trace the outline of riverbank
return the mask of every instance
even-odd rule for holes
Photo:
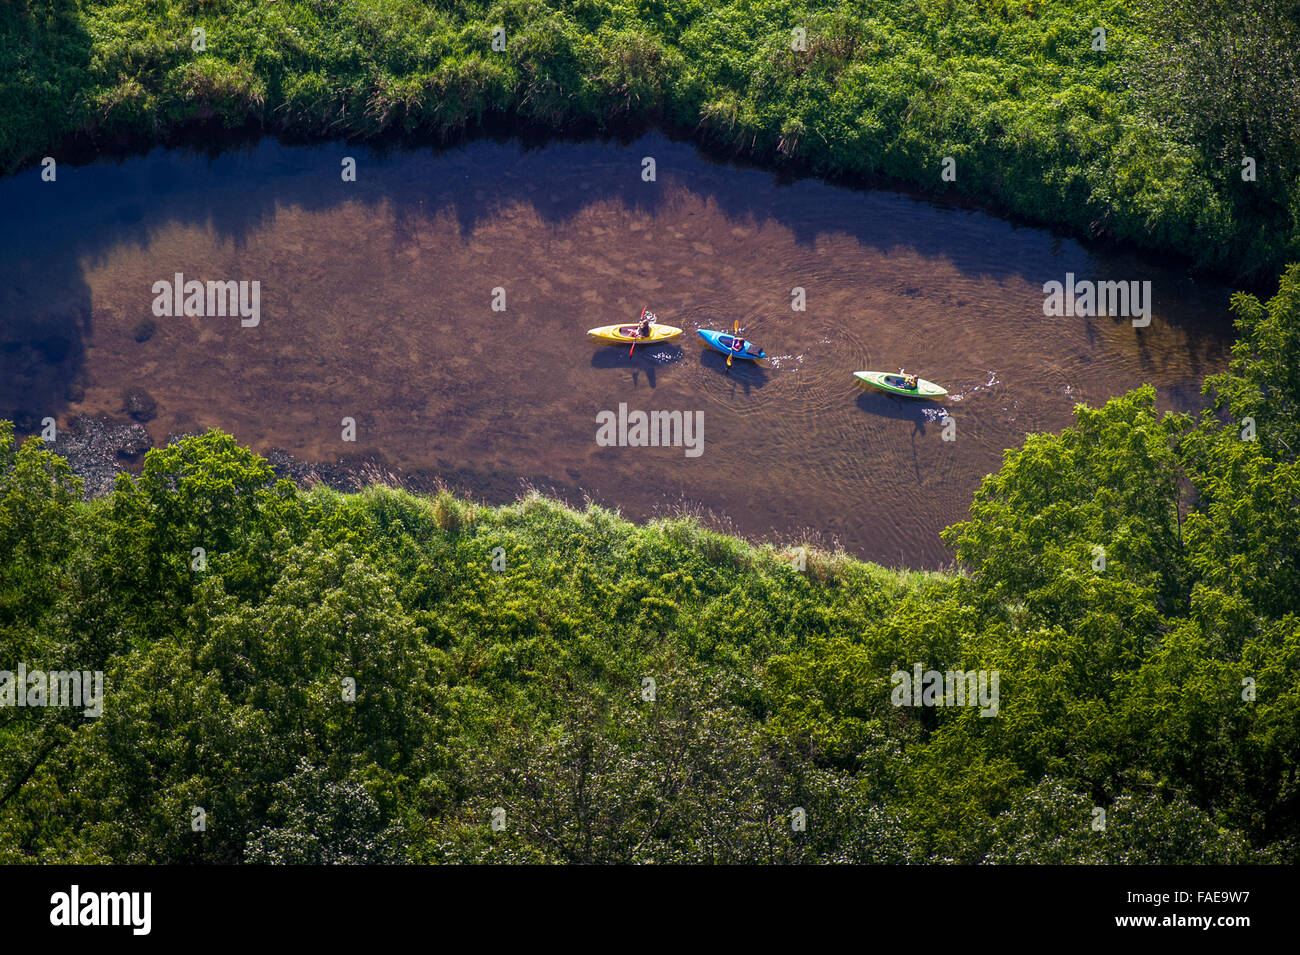
[[[981,6],[957,3],[940,12],[881,3],[856,16],[831,3],[732,5],[652,12],[618,6],[576,9],[541,3],[501,10],[471,3],[436,11],[414,2],[334,4],[232,0],[196,13],[180,2],[58,5],[49,16],[7,9],[7,32],[29,38],[0,61],[9,113],[0,126],[0,167],[13,172],[70,143],[159,142],[197,120],[308,137],[455,136],[501,119],[552,130],[606,131],[655,125],[770,166],[860,182],[887,175],[937,197],[977,199],[1035,222],[1189,257],[1200,266],[1241,277],[1275,274],[1286,259],[1300,255],[1293,194],[1241,193],[1212,164],[1139,115],[1123,71],[1146,41],[1127,4],[1058,3],[988,15]],[[1106,50],[1094,50],[1096,24],[1111,30]],[[497,26],[503,28],[504,49],[492,48]]]
[[[144,454],[154,447],[154,440],[142,423],[107,416],[99,417],[80,414],[73,416],[47,445],[67,461],[72,474],[82,482],[84,499],[90,501],[111,494],[118,474],[138,475]],[[277,476],[290,480],[304,490],[319,486],[345,492],[356,492],[373,485],[407,489],[418,492],[432,489],[417,482],[406,481],[392,472],[383,462],[371,457],[341,458],[332,462],[305,462],[281,449],[270,449],[265,456]],[[191,435],[168,435],[162,446],[170,445]]]

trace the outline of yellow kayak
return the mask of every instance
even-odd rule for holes
[[[652,324],[650,338],[641,338],[637,335],[639,323],[603,326],[589,330],[588,335],[605,342],[620,344],[640,343],[655,344],[670,340],[682,334],[682,329],[668,325]]]

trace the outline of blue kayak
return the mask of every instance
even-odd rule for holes
[[[729,333],[718,331],[699,329],[698,333],[710,346],[721,352],[735,357],[753,360],[766,358],[765,352],[754,343],[741,339],[744,344],[740,350],[735,349],[736,337]]]

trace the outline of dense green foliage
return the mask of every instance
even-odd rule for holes
[[[195,119],[312,135],[453,134],[493,116],[511,116],[548,128],[606,128],[652,122],[693,134],[716,146],[824,175],[891,176],[930,190],[990,201],[1033,219],[1192,256],[1201,264],[1241,274],[1271,274],[1300,255],[1300,194],[1294,132],[1297,98],[1294,0],[1155,0],[1134,11],[1127,0],[857,0],[494,0],[278,0],[15,0],[0,11],[0,167],[11,170],[56,149],[68,136],[153,141]],[[1259,180],[1243,182],[1241,159],[1258,159]],[[944,156],[957,161],[956,182],[940,180]],[[506,29],[506,50],[492,50],[492,29]],[[192,49],[192,29],[205,30],[206,51]],[[803,49],[794,49],[794,28],[805,30]],[[1106,30],[1105,50],[1097,49],[1096,28]]]
[[[948,530],[964,574],[895,573],[839,555],[812,553],[803,572],[781,553],[716,534],[683,517],[637,527],[595,507],[581,514],[533,495],[502,509],[377,487],[352,495],[276,482],[266,463],[215,430],[149,453],[140,477],[121,475],[111,496],[84,503],[65,462],[34,437],[14,450],[11,425],[0,429],[0,668],[105,670],[103,716],[58,707],[0,708],[0,859],[81,862],[687,861],[1300,862],[1300,467],[1295,458],[1295,328],[1300,325],[1300,268],[1289,270],[1270,303],[1236,297],[1241,339],[1230,370],[1207,385],[1230,418],[1158,415],[1150,387],[1078,413],[1073,428],[1028,439],[979,490],[967,522]],[[913,667],[999,671],[1000,709],[894,706],[890,674]]]

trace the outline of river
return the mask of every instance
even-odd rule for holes
[[[964,516],[979,481],[1030,433],[1060,430],[1077,402],[1096,404],[1150,381],[1167,409],[1198,407],[1201,379],[1225,366],[1230,338],[1226,286],[1126,252],[1094,248],[987,214],[884,191],[858,191],[715,162],[684,143],[651,134],[630,143],[478,141],[446,150],[376,150],[347,143],[293,147],[274,140],[214,153],[177,149],[59,169],[56,182],[42,182],[37,168],[0,182],[0,201],[11,224],[0,238],[0,413],[33,428],[45,416],[124,415],[126,392],[143,388],[157,405],[146,426],[155,443],[213,425],[259,451],[280,448],[308,462],[371,455],[419,488],[437,479],[489,502],[511,501],[527,484],[576,502],[588,498],[638,519],[687,508],[747,537],[835,546],[888,565],[931,568],[952,560],[937,534]],[[1043,284],[1078,280],[1151,281],[1153,308],[1147,328],[1120,317],[1045,317]],[[259,282],[260,322],[249,328],[236,316],[154,316],[155,284],[178,273],[187,279]],[[630,410],[702,413],[703,441],[698,456],[681,447],[603,447],[596,442],[597,414]],[[644,306],[687,333],[670,346],[651,349],[593,344],[589,327],[635,320]],[[902,368],[947,386],[947,399],[923,403],[863,390],[851,372]],[[697,328],[731,328],[734,321],[771,356],[763,365],[727,365],[696,336]],[[356,160],[356,182],[341,177],[344,157]],[[796,287],[804,289],[806,310],[792,309]],[[345,417],[355,422],[355,441],[344,441]]]

